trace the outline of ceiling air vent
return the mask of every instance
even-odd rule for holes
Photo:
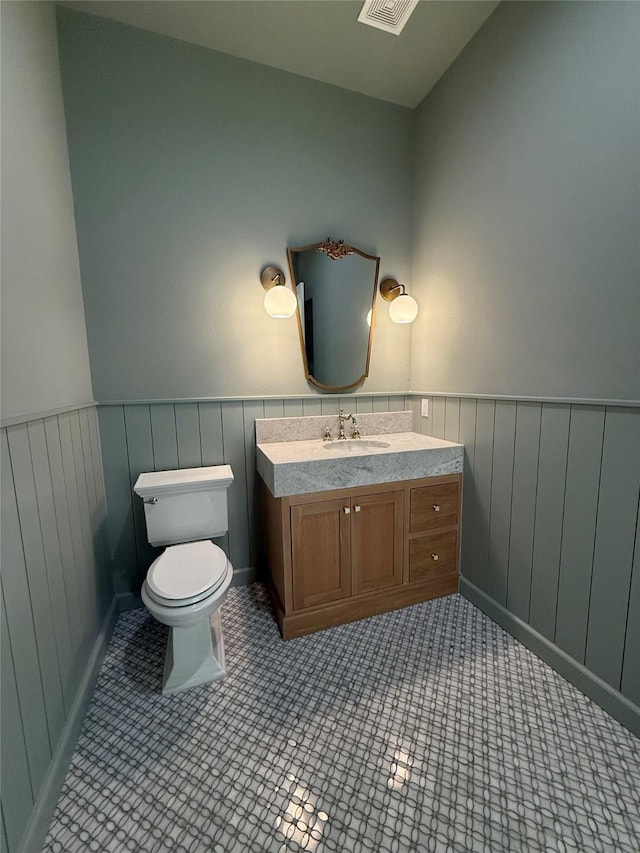
[[[417,5],[418,0],[366,0],[358,17],[358,22],[398,35],[400,34],[410,16]]]

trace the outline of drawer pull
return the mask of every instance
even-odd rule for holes
[[[440,512],[441,507],[439,506],[441,505],[433,505],[433,510],[436,512]]]
[[[436,553],[432,553],[432,560],[434,561],[438,561],[439,559],[439,555]]]
[[[351,510],[350,507],[344,507],[344,513],[346,514],[350,514]]]
[[[361,511],[361,507],[358,505],[354,506],[355,512],[359,513]]]

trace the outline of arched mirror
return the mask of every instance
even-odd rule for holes
[[[302,355],[306,378],[315,385],[327,391],[343,391],[357,386],[368,376],[375,317],[375,304],[380,258],[343,242],[329,239],[323,242],[287,250],[290,274],[298,301],[297,315]]]

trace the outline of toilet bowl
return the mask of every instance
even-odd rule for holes
[[[232,579],[233,569],[224,552],[209,540],[192,543],[169,546],[150,567],[141,591],[143,602],[155,619],[171,628],[165,659],[162,691],[165,695],[223,678],[226,674],[223,638],[219,610]]]
[[[209,468],[189,469],[141,474],[133,489],[143,499],[148,539],[154,545],[169,545],[150,567],[141,590],[143,604],[156,619],[170,628],[165,657],[162,692],[166,695],[220,679],[226,675],[223,633],[219,608],[232,581],[233,568],[224,551],[206,537],[223,535],[227,528],[227,509],[226,490],[234,478],[229,466],[214,466]]]

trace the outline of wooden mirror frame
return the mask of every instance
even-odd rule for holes
[[[327,240],[299,247],[287,247],[288,264],[293,289],[297,298],[297,279],[295,273],[293,258],[293,253],[314,250],[324,252],[333,260],[337,261],[352,254],[357,254],[366,259],[375,261],[375,268],[371,307],[372,313],[368,341],[365,369],[362,375],[356,380],[348,385],[334,386],[323,383],[316,379],[309,371],[305,340],[303,333],[299,303],[296,308],[296,314],[301,351],[306,379],[317,387],[329,392],[339,392],[353,389],[362,383],[369,375],[372,345],[374,330],[380,260],[380,256],[375,256],[347,244],[342,240],[335,241],[328,237]]]

